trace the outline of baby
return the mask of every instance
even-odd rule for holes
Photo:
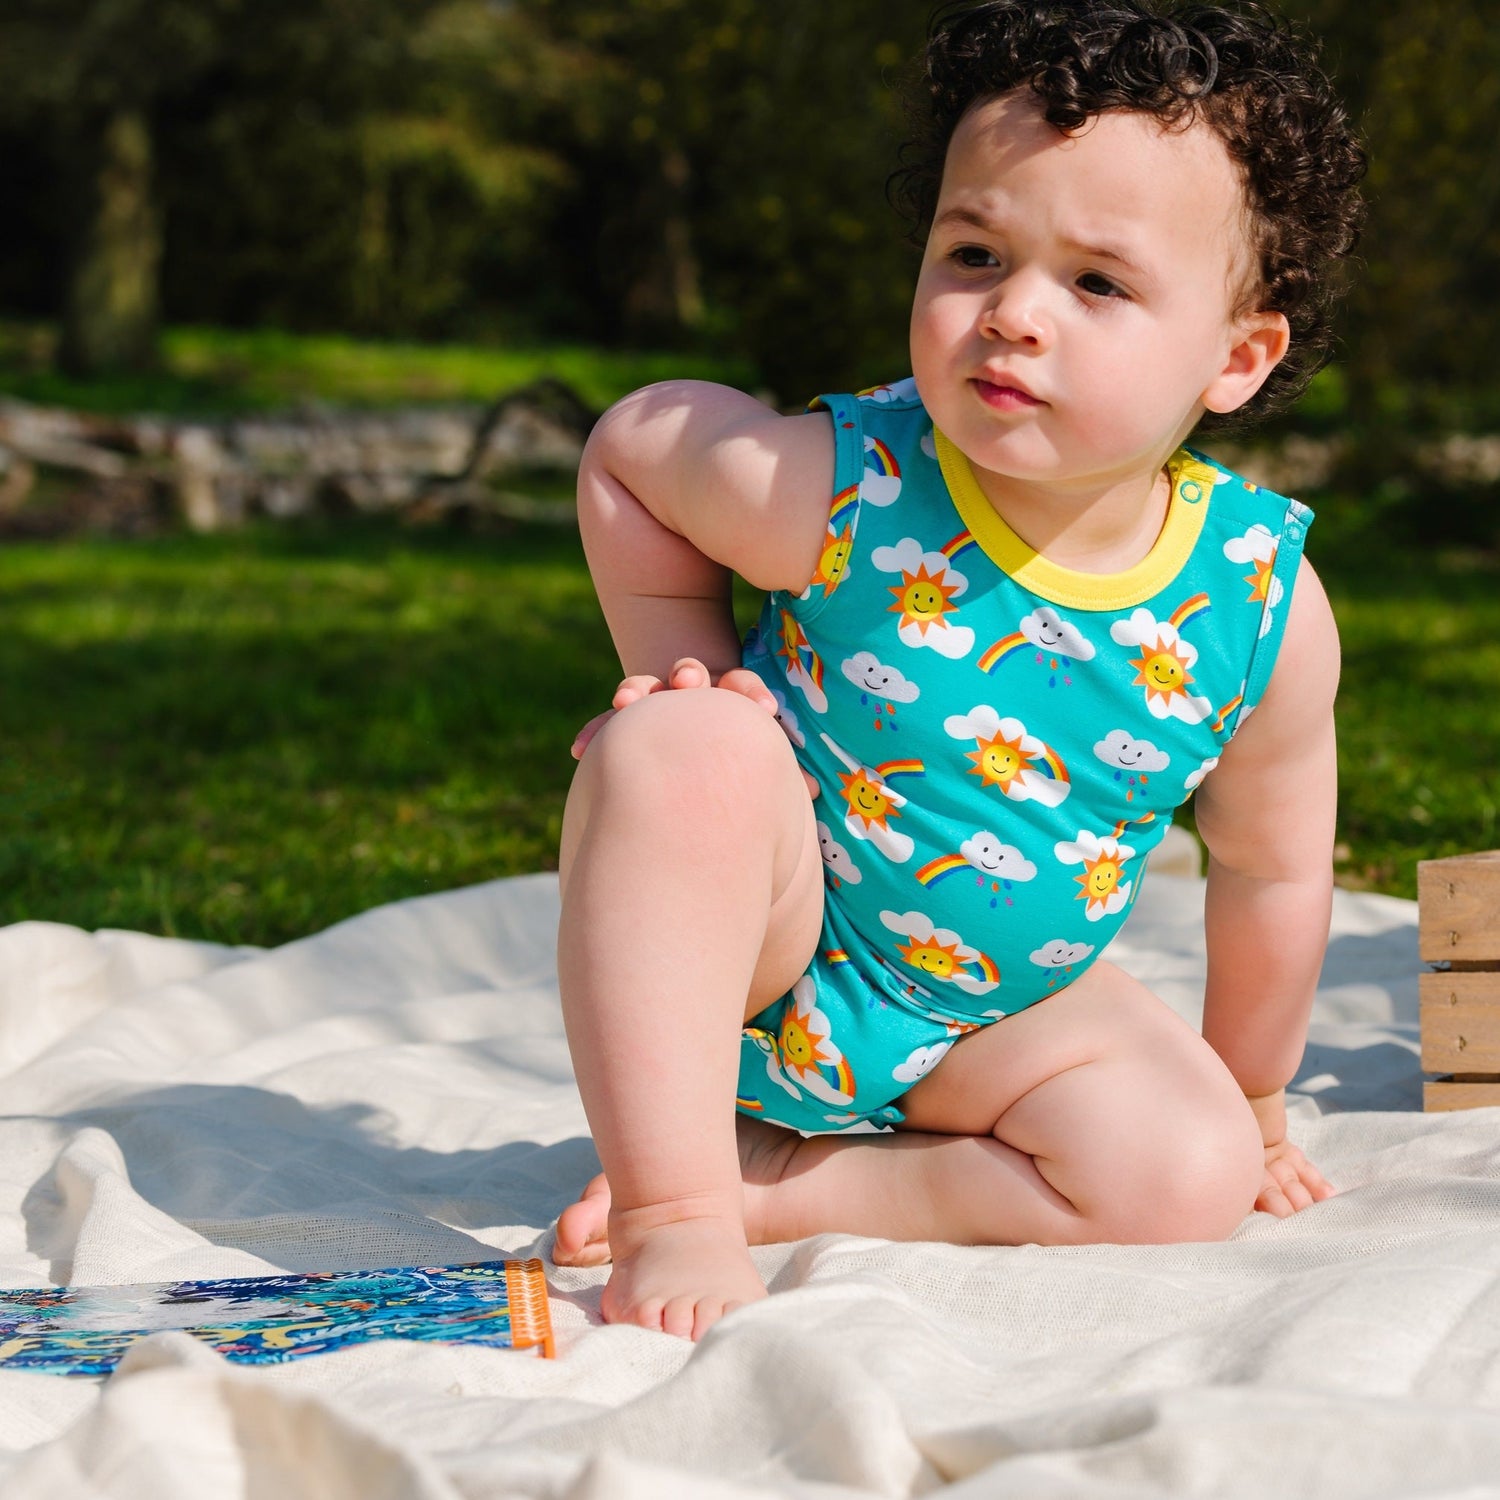
[[[1253,6],[1158,8],[1131,0],[991,0],[942,8],[927,51],[926,126],[900,180],[925,240],[909,332],[912,376],[783,417],[740,392],[693,381],[650,386],[618,403],[594,429],[580,473],[579,512],[593,577],[626,674],[607,713],[584,728],[562,837],[560,975],[569,1043],[603,1171],[558,1221],[559,1263],[613,1263],[603,1316],[696,1338],[730,1309],[766,1294],[747,1246],[829,1232],[978,1244],[1188,1241],[1224,1238],[1253,1208],[1286,1216],[1333,1191],[1287,1136],[1283,1088],[1297,1070],[1328,928],[1335,798],[1336,630],[1322,587],[1300,554],[1311,513],[1182,446],[1197,426],[1286,404],[1327,355],[1331,268],[1354,244],[1363,156],[1307,46]],[[1207,992],[1201,1036],[1101,954],[1139,894],[1148,853],[1192,793],[1207,850]],[[730,615],[731,569],[769,593],[761,621],[742,646]]]

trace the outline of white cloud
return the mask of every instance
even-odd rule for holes
[[[800,749],[806,745],[806,737],[800,728],[798,719],[785,694],[779,690],[772,688],[772,694],[777,704],[776,719],[792,743]]]
[[[914,910],[900,913],[887,910],[880,913],[880,921],[892,932],[924,942],[933,940],[938,933],[929,917],[919,911]],[[956,939],[957,934],[945,934],[948,940]]]
[[[861,394],[861,398],[879,404],[884,404],[909,399],[916,395],[916,384],[913,377],[909,376],[891,384],[878,386]]]
[[[1272,532],[1261,523],[1256,523],[1242,536],[1230,539],[1223,547],[1223,554],[1230,562],[1241,565],[1268,562],[1273,558],[1277,549],[1277,541]]]
[[[1125,729],[1115,729],[1093,746],[1097,758],[1113,768],[1130,771],[1158,772],[1167,768],[1171,756],[1148,741],[1135,739]]]
[[[843,662],[841,670],[846,678],[862,690],[889,701],[907,703],[915,701],[920,691],[918,685],[910,680],[897,668],[881,663],[873,652],[861,651]]]
[[[961,740],[993,740],[998,736],[1021,749],[1023,754],[1034,759],[1052,755],[1044,742],[1027,733],[1023,724],[1014,718],[1002,717],[992,706],[981,704],[971,709],[967,715],[951,715],[944,720],[944,730],[950,737]],[[997,790],[1012,801],[1034,800],[1045,806],[1055,807],[1067,798],[1072,789],[1068,779],[1050,776],[1029,767],[1021,770]]]
[[[1125,620],[1116,621],[1110,628],[1111,637],[1117,644],[1145,649],[1155,654],[1169,653],[1180,662],[1182,673],[1189,674],[1198,657],[1197,648],[1181,637],[1171,621],[1157,621],[1149,610],[1139,607]],[[1189,724],[1200,723],[1214,712],[1208,699],[1190,694],[1184,679],[1165,691],[1150,683],[1149,667],[1146,672],[1148,682],[1142,685],[1147,709],[1158,719],[1174,718]]]
[[[904,537],[893,546],[875,548],[871,554],[872,564],[877,570],[894,573],[899,572],[915,574],[923,567],[930,578],[935,578],[941,573],[944,585],[951,591],[950,598],[960,597],[967,589],[967,579],[953,567],[947,556],[940,552],[925,551],[919,541],[911,537]]]
[[[933,460],[937,462],[937,452],[934,433],[930,427],[923,435],[920,441],[921,451]]]
[[[1104,856],[1126,861],[1136,853],[1133,847],[1119,842],[1115,837],[1108,835],[1099,837],[1087,830],[1080,830],[1075,841],[1059,841],[1054,847],[1055,856],[1063,863],[1069,864],[1095,861]]]
[[[1022,882],[1030,881],[1036,874],[1036,867],[1016,847],[1004,844],[996,835],[986,830],[978,830],[960,845],[959,854],[974,868],[984,874],[997,878]]]
[[[902,481],[900,473],[882,474],[867,466],[860,485],[860,495],[862,500],[878,507],[884,507],[894,503],[901,493]],[[876,441],[867,435],[864,439],[864,450],[867,455],[875,451]]]
[[[1197,788],[1207,776],[1219,763],[1219,757],[1211,757],[1203,762],[1199,767],[1188,775],[1184,784],[1184,791],[1191,791]]]
[[[893,1069],[891,1076],[897,1081],[905,1083],[914,1083],[932,1071],[952,1047],[953,1043],[945,1041],[913,1050],[906,1060]]]
[[[1095,950],[1091,945],[1080,943],[1070,943],[1064,939],[1054,939],[1028,955],[1032,963],[1044,968],[1063,968],[1079,963]]]
[[[1047,652],[1053,652],[1078,660],[1090,660],[1095,654],[1095,647],[1070,623],[1062,620],[1056,611],[1048,607],[1041,607],[1021,620],[1019,627],[1020,633],[1032,644]]]
[[[958,963],[966,966],[978,964],[984,957],[979,951],[964,942],[957,932],[936,926],[923,912],[913,910],[902,913],[887,910],[880,913],[880,921],[892,932],[922,945],[930,944],[951,950]],[[970,994],[981,995],[997,987],[998,981],[967,972],[967,967],[957,968],[950,974],[940,974],[914,965],[926,980],[952,984]],[[988,959],[983,961],[993,970],[993,966]]]
[[[831,831],[825,823],[819,821],[816,825],[823,861],[840,879],[850,884],[859,884],[862,879],[862,874],[847,850],[834,839]]]
[[[972,630],[966,626],[944,625],[923,627],[914,621],[898,626],[898,636],[904,644],[915,649],[926,647],[951,660],[961,659],[972,650],[975,638]]]

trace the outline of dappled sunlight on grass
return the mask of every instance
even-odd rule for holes
[[[0,796],[12,812],[0,853],[0,920],[34,917],[256,943],[280,942],[385,900],[554,865],[573,731],[604,702],[615,681],[611,651],[573,535],[525,532],[479,541],[361,527],[338,535],[263,531],[239,538],[10,548],[0,559],[0,673]]]

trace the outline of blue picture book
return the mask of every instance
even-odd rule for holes
[[[509,1259],[453,1266],[333,1272],[100,1287],[62,1287],[0,1291],[0,1369],[95,1375],[110,1372],[133,1341],[162,1330],[181,1330],[232,1361],[250,1364],[280,1363],[383,1338],[477,1344],[554,1355],[546,1284],[540,1260]]]

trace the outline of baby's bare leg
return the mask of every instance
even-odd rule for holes
[[[1102,961],[1066,990],[963,1041],[901,1101],[907,1126],[893,1135],[807,1138],[787,1153],[774,1184],[758,1190],[746,1209],[761,1234],[778,1241],[834,1230],[900,1239],[938,1239],[964,1243],[1149,1243],[1223,1239],[1252,1209],[1265,1166],[1260,1134],[1247,1102],[1222,1063],[1197,1033],[1131,977]]]
[[[707,688],[657,693],[627,708],[608,723],[583,756],[566,812],[561,855],[562,914],[558,970],[570,1048],[586,1112],[613,1195],[607,1226],[615,1266],[601,1303],[605,1317],[697,1336],[729,1307],[765,1294],[748,1254],[733,1107],[742,1021],[793,985],[814,953],[821,920],[822,866],[809,796],[784,735],[770,714],[739,695]]]

